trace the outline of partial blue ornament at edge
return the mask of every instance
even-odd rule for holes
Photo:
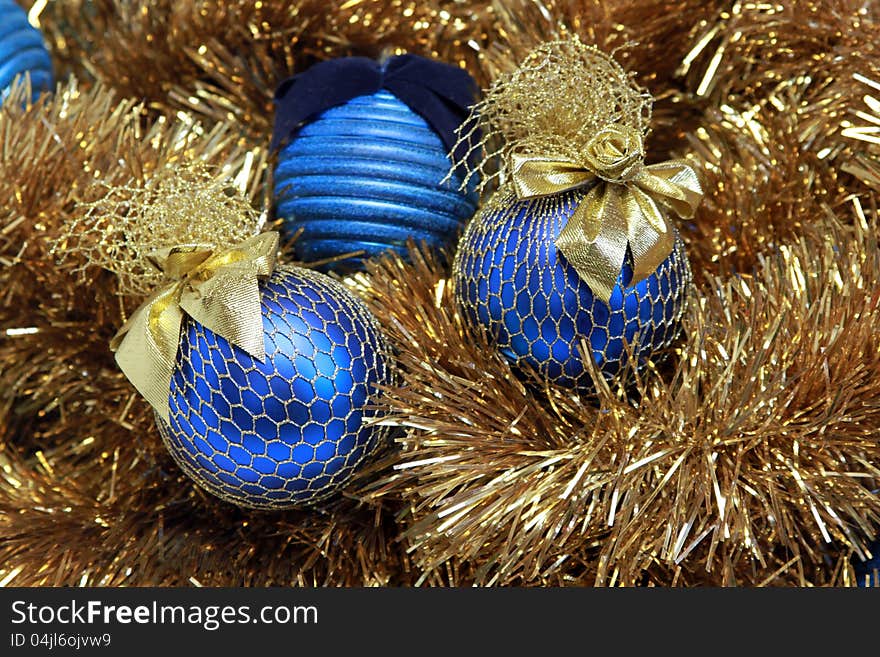
[[[880,540],[873,542],[869,547],[872,555],[871,559],[862,562],[857,556],[853,557],[852,563],[856,578],[856,585],[860,587],[869,588],[880,588]]]
[[[280,153],[275,175],[275,192],[278,216],[282,218],[284,231],[289,238],[302,229],[302,234],[294,245],[297,259],[314,261],[362,250],[365,255],[329,265],[325,269],[345,270],[358,268],[361,257],[371,257],[392,249],[405,256],[407,238],[425,242],[432,248],[449,247],[477,208],[478,198],[474,185],[465,193],[458,190],[462,179],[457,175],[441,185],[450,170],[451,164],[441,139],[422,118],[389,92],[381,91],[372,95],[359,97],[324,112],[313,121],[305,125]]]
[[[18,75],[29,74],[34,100],[43,92],[51,89],[54,83],[51,58],[41,33],[29,23],[25,10],[12,0],[0,0],[0,99],[5,100],[10,86]]]
[[[581,190],[528,201],[519,201],[513,196],[493,200],[469,225],[460,242],[453,271],[456,298],[466,320],[473,326],[482,326],[502,354],[515,364],[527,364],[552,382],[562,386],[589,389],[593,385],[579,352],[581,339],[589,345],[598,370],[608,378],[616,375],[629,359],[624,343],[629,343],[639,365],[670,344],[678,334],[692,277],[682,241],[677,234],[673,251],[651,276],[632,285],[633,272],[629,253],[609,303],[599,300],[555,247],[555,240],[585,193]]]

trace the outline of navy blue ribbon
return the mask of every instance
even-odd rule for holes
[[[469,74],[460,68],[414,55],[403,55],[389,58],[383,65],[369,58],[353,57],[329,60],[315,65],[281,83],[275,94],[276,112],[272,145],[273,150],[279,148],[292,138],[301,127],[328,109],[343,104],[356,97],[373,94],[383,89],[389,91],[425,120],[440,137],[448,153],[457,142],[456,129],[467,119],[471,105],[476,102],[477,86]],[[468,149],[467,144],[462,144],[454,155],[457,162]]]

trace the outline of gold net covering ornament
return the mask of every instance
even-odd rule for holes
[[[612,376],[626,363],[629,349],[638,365],[673,342],[683,313],[691,279],[683,244],[668,217],[670,211],[691,217],[703,193],[693,166],[680,159],[647,165],[644,141],[649,127],[651,100],[610,56],[575,39],[540,45],[515,72],[500,76],[472,112],[475,127],[461,136],[462,143],[474,141],[481,127],[484,135],[470,149],[487,148],[486,157],[469,171],[484,174],[484,191],[496,178],[501,184],[482,212],[469,225],[458,247],[453,276],[459,306],[472,325],[486,329],[500,352],[516,363],[528,364],[555,383],[581,388],[593,385],[584,359],[592,359],[604,374]]]
[[[339,492],[368,455],[382,445],[389,429],[371,425],[378,416],[379,386],[391,382],[390,352],[374,318],[357,299],[339,283],[322,274],[277,263],[278,233],[257,233],[260,218],[241,194],[215,180],[201,164],[163,170],[143,183],[107,189],[104,198],[87,204],[82,215],[69,224],[61,251],[66,258],[84,254],[89,266],[102,266],[117,273],[121,292],[135,294],[151,288],[151,294],[131,315],[110,343],[119,367],[154,410],[161,435],[172,456],[197,484],[222,498],[245,507],[279,509],[318,502]]]

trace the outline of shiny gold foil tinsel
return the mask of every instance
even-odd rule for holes
[[[404,0],[265,0],[258,2],[239,0],[102,0],[98,2],[77,1],[50,3],[40,17],[62,59],[74,70],[117,87],[123,95],[144,98],[151,109],[171,114],[182,109],[211,122],[233,122],[256,137],[272,130],[272,98],[278,83],[319,60],[346,55],[379,56],[410,51],[475,68],[485,31],[493,16],[490,0],[449,0],[433,3]]]
[[[408,502],[406,535],[416,561],[427,574],[462,556],[476,562],[478,584],[543,584],[569,581],[587,584],[636,584],[663,571],[684,583],[784,583],[821,581],[825,553],[842,544],[862,553],[880,517],[880,499],[869,490],[880,475],[880,448],[874,436],[880,416],[880,296],[880,259],[876,210],[853,204],[854,227],[845,229],[833,214],[796,241],[761,257],[761,271],[751,276],[714,280],[711,292],[704,288],[684,323],[687,342],[681,347],[676,367],[639,376],[636,391],[610,389],[597,376],[598,400],[579,398],[565,390],[517,380],[502,359],[472,339],[450,307],[447,280],[439,269],[420,264],[413,271],[393,260],[374,267],[368,288],[374,309],[398,343],[407,385],[392,393],[397,422],[408,429],[399,463],[383,485],[402,494]]]
[[[62,83],[55,97],[28,107],[21,89],[0,110],[0,555],[0,583],[27,585],[382,585],[554,584],[565,585],[852,585],[851,563],[880,532],[878,431],[880,426],[878,191],[878,5],[857,0],[800,0],[784,3],[705,0],[261,0],[66,0],[25,3],[48,40]],[[398,442],[336,502],[316,513],[245,512],[200,494],[165,455],[148,409],[116,367],[106,344],[138,301],[79,249],[58,264],[59,249],[86,236],[69,232],[112,185],[138,188],[186,162],[202,161],[217,187],[232,183],[272,220],[266,182],[272,92],[280,79],[326,57],[409,51],[460,64],[486,88],[540,43],[573,35],[613,55],[655,97],[650,144],[655,160],[686,156],[705,171],[705,195],[701,209],[682,228],[697,285],[683,343],[661,369],[638,373],[632,390],[600,388],[596,398],[585,399],[514,376],[505,362],[467,336],[452,308],[445,269],[433,257],[414,253],[414,265],[388,257],[348,282],[366,297],[399,350],[403,385],[390,391]]]
[[[697,37],[678,69],[679,76],[693,96],[722,108],[733,101],[747,109],[754,119],[767,110],[787,113],[795,125],[799,149],[811,151],[825,164],[845,172],[848,164],[865,149],[877,154],[876,143],[852,141],[853,129],[865,123],[865,98],[872,92],[865,83],[880,78],[880,44],[870,36],[880,30],[880,9],[876,4],[853,0],[802,0],[786,3],[758,3],[735,0],[728,3],[711,19],[701,23]],[[835,189],[830,184],[824,192],[833,193]]]
[[[622,47],[618,58],[654,90],[663,88],[689,47],[691,33],[700,29],[701,21],[711,20],[726,3],[718,0],[619,0],[610,3],[603,0],[392,0],[189,0],[181,3],[164,0],[67,0],[43,5],[37,17],[63,67],[116,86],[123,95],[146,99],[149,107],[169,113],[183,109],[210,120],[235,122],[256,135],[271,129],[272,94],[279,81],[319,60],[348,55],[377,56],[410,52],[465,66],[482,86],[487,86],[499,72],[512,70],[530,50],[545,41],[575,34],[609,52]],[[692,23],[682,30],[681,16],[687,15]]]

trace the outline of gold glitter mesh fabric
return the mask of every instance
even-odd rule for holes
[[[365,306],[339,283],[324,275],[304,268],[280,268],[260,287],[266,357],[262,360],[252,357],[191,319],[181,333],[178,358],[170,389],[170,414],[167,424],[157,417],[162,437],[174,459],[198,484],[223,499],[250,508],[277,509],[316,503],[335,493],[350,479],[363,460],[387,439],[389,428],[373,425],[381,415],[377,386],[390,383],[390,353],[376,322]]]
[[[467,171],[462,184],[463,189],[473,177],[478,177],[480,191],[491,189],[497,180],[509,181],[513,155],[547,157],[581,162],[587,145],[600,129],[614,125],[634,130],[643,137],[647,135],[651,116],[651,98],[611,56],[574,38],[544,43],[534,49],[516,70],[499,76],[472,110],[469,120],[463,124],[455,151],[461,146],[466,154],[458,164]]]
[[[161,249],[187,244],[216,248],[229,247],[255,234],[260,223],[260,215],[241,193],[204,163],[196,160],[161,169],[141,181],[133,180],[126,184],[94,183],[90,196],[99,200],[80,204],[79,212],[64,228],[55,250],[62,262],[69,260],[82,263],[76,267],[79,272],[90,266],[103,268],[115,273],[119,281],[119,294],[145,296],[167,281],[161,269],[152,263],[151,258]]]

